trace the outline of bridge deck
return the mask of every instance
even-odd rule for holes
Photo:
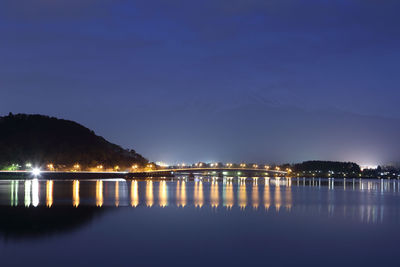
[[[227,172],[231,171],[238,172],[260,172],[269,173],[280,174],[284,174],[288,173],[285,171],[271,170],[267,169],[247,168],[230,168],[226,167],[228,168],[184,168],[164,169],[154,170],[144,171],[148,173],[157,172],[174,172],[178,173],[180,172],[184,173],[189,172],[214,172],[212,171],[221,172]]]

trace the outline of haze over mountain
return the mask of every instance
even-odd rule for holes
[[[209,103],[196,106],[190,104],[172,108],[165,106],[151,108],[153,112],[162,114],[164,120],[154,124],[158,118],[148,116],[146,120],[135,123],[135,128],[148,130],[144,132],[136,130],[131,134],[127,131],[118,132],[118,140],[128,140],[133,137],[138,140],[143,140],[137,147],[141,150],[146,150],[151,157],[158,160],[178,159],[182,161],[218,161],[222,159],[228,162],[252,161],[257,162],[281,163],[288,162],[294,163],[304,160],[319,159],[328,160],[352,161],[365,165],[373,165],[396,162],[400,157],[400,146],[396,141],[400,133],[400,119],[361,115],[337,110],[307,109],[290,106],[272,106],[254,101],[250,104],[238,105],[232,108],[228,106]],[[122,125],[126,130],[134,126]],[[139,109],[131,108],[133,112],[139,112]],[[146,109],[142,107],[141,111],[147,114]],[[171,124],[177,127],[170,129]],[[151,143],[145,140],[150,137]]]

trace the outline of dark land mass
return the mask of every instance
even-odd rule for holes
[[[338,173],[338,172],[349,173],[355,173],[357,174],[361,172],[361,169],[359,165],[355,163],[351,162],[346,162],[324,161],[306,161],[301,163],[297,164],[294,165],[294,171],[320,171],[325,172],[332,171]]]
[[[105,168],[112,168],[117,165],[121,168],[128,168],[134,164],[143,165],[148,162],[144,157],[132,150],[125,149],[109,142],[102,137],[97,135],[91,130],[75,122],[41,115],[33,115],[19,114],[15,115],[9,114],[8,116],[0,117],[0,169],[4,169],[13,164],[17,164],[23,166],[28,162],[35,166],[42,166],[52,163],[56,169],[70,168],[73,165],[78,163],[82,169],[95,167],[101,164]]]
[[[387,178],[391,179],[393,178],[400,179],[400,170],[394,167],[390,166],[379,166],[375,169],[365,169],[361,170],[360,166],[358,164],[351,162],[323,161],[307,161],[300,163],[291,165],[289,164],[283,166],[283,168],[290,167],[293,171],[292,176],[311,177],[323,177],[327,178],[332,177],[343,178],[347,177],[352,178],[360,177],[365,178]]]

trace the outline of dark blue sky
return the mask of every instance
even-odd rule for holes
[[[266,0],[254,1],[101,1],[1,0],[0,5],[0,114],[15,113],[39,113],[74,120],[94,130],[111,141],[136,150],[152,160],[162,160],[168,162],[223,161],[293,162],[312,159],[351,160],[364,164],[400,162],[400,107],[399,72],[400,66],[400,2],[363,0],[323,1]]]

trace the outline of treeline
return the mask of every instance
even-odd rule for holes
[[[347,162],[327,161],[305,161],[305,162],[294,164],[293,169],[296,172],[318,171],[327,172],[332,171],[330,172],[341,173],[360,173],[361,169],[359,165],[355,163],[351,162]]]
[[[43,165],[51,163],[58,166],[70,166],[79,163],[79,165],[85,168],[101,165],[105,168],[118,165],[122,168],[126,168],[132,166],[132,164],[144,165],[148,162],[144,157],[132,150],[128,150],[107,141],[102,137],[98,136],[91,130],[75,122],[41,115],[9,114],[8,116],[0,117],[0,168],[4,168],[13,164],[17,164],[23,166],[28,163],[39,165]]]

